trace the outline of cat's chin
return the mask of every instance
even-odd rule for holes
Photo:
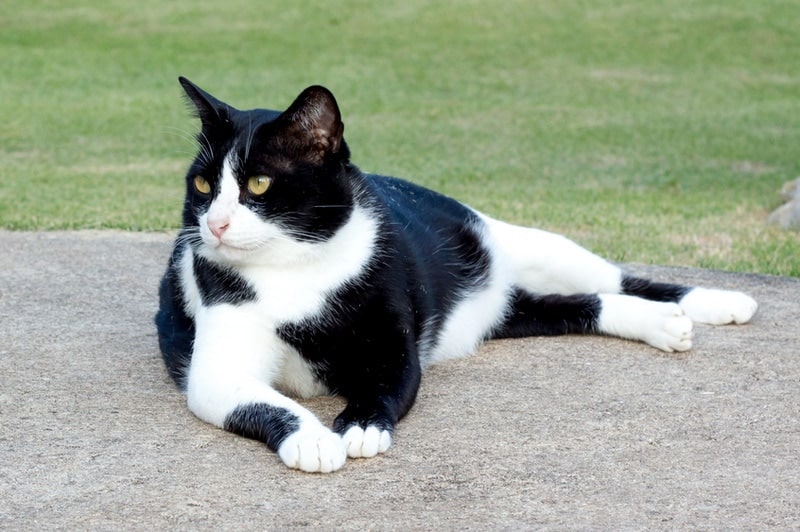
[[[235,264],[239,264],[249,262],[258,252],[260,248],[252,248],[236,246],[222,241],[210,242],[205,241],[203,247],[203,255],[207,258],[216,262]]]

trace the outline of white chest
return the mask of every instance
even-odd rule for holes
[[[192,248],[186,248],[180,264],[183,290],[187,313],[195,318],[198,329],[197,339],[204,338],[205,356],[219,372],[225,365],[233,363],[257,378],[295,395],[310,396],[324,394],[329,391],[316,379],[312,370],[296,350],[279,338],[277,331],[282,324],[307,320],[325,320],[325,304],[330,295],[361,274],[373,255],[377,224],[365,211],[356,208],[349,221],[332,237],[324,242],[312,244],[283,240],[279,245],[265,246],[264,250],[253,255],[252,259],[235,265],[235,270],[256,293],[256,299],[241,305],[214,305],[205,308],[195,279]],[[215,254],[206,248],[204,255],[214,261]],[[229,351],[234,345],[238,355]],[[212,361],[219,356],[218,364]]]

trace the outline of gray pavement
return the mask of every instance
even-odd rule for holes
[[[219,530],[314,529],[430,530],[435,529],[797,529],[800,524],[800,280],[680,268],[632,267],[637,273],[661,279],[745,290],[758,300],[761,308],[749,326],[696,327],[694,350],[673,356],[636,343],[601,337],[570,337],[489,342],[473,357],[436,366],[425,375],[416,408],[400,423],[393,447],[383,457],[349,462],[340,472],[327,476],[292,472],[261,444],[225,433],[193,418],[161,365],[152,318],[156,308],[156,288],[171,245],[171,235],[110,232],[0,233],[0,530],[78,529]],[[337,399],[324,398],[303,402],[329,423],[343,404]]]

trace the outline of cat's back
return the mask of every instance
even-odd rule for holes
[[[480,217],[470,208],[456,200],[432,190],[399,178],[373,174],[365,174],[365,183],[371,196],[378,202],[379,207],[393,224],[402,224],[402,231],[415,233],[412,237],[423,239],[426,233],[447,231],[462,231],[467,228],[472,229],[481,224]]]
[[[431,295],[442,300],[459,300],[464,293],[482,284],[491,269],[492,260],[490,248],[485,241],[484,222],[476,212],[458,201],[426,188],[398,178],[375,175],[365,175],[365,184],[377,209],[382,213],[384,247],[380,256],[385,259],[392,256],[421,284],[425,284]]]

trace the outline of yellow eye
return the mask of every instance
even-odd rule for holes
[[[247,184],[248,190],[250,193],[256,196],[264,194],[268,189],[271,183],[271,179],[269,177],[261,175],[263,176],[256,176],[250,177]]]
[[[193,183],[196,190],[201,194],[206,195],[211,193],[211,186],[207,180],[203,177],[198,175],[194,177]]]

